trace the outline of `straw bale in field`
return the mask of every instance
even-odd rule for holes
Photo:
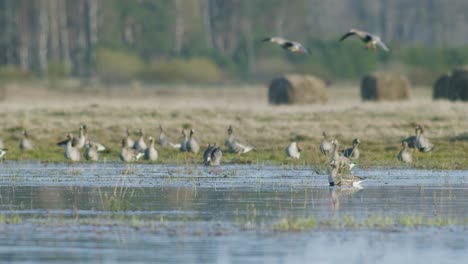
[[[328,99],[328,94],[325,83],[321,79],[308,75],[301,75],[289,74],[272,80],[269,89],[268,97],[271,104],[300,104],[325,103]]]
[[[453,71],[452,77],[450,83],[450,88],[449,90],[448,99],[452,100],[456,100],[459,99],[464,101],[468,101],[468,70],[462,69],[457,69]]]
[[[374,101],[393,100],[399,100],[408,99],[409,97],[410,84],[408,80],[405,76],[401,75],[383,72],[377,72],[363,77],[361,84],[361,97],[363,101],[370,100]]]

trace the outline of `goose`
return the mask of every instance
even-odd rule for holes
[[[280,37],[274,36],[276,37],[271,37],[265,38],[261,41],[266,42],[271,42],[276,44],[288,51],[295,53],[303,53],[308,54],[308,52],[301,43],[297,42],[298,41],[293,41]]]
[[[66,143],[64,147],[64,158],[69,161],[74,162],[80,161],[80,156],[81,156],[78,148],[74,146],[73,146],[72,142],[74,138],[72,134],[70,133],[68,133]],[[59,142],[58,144],[59,146],[63,146],[62,142]]]
[[[429,152],[433,150],[433,145],[429,140],[426,136],[425,138],[423,127],[421,125],[417,125],[416,130],[416,137],[415,144],[417,149],[421,152]]]
[[[389,49],[385,43],[383,42],[379,36],[362,31],[355,29],[351,29],[345,34],[340,38],[340,41],[344,41],[348,37],[356,35],[358,37],[365,43],[365,47],[368,49],[372,49],[374,53],[375,51],[376,53],[376,47],[377,45],[385,51],[388,53]]]
[[[409,149],[408,144],[409,143],[405,140],[402,141],[402,146],[403,148],[399,153],[397,157],[398,160],[402,162],[409,163],[407,164],[412,163],[412,153]]]
[[[119,155],[120,160],[126,162],[138,161],[144,154],[140,152],[139,152],[128,145],[127,138],[123,138],[121,141],[121,151]]]
[[[1,149],[0,147],[0,160],[4,160],[4,158],[7,152],[7,149],[2,147]]]
[[[25,130],[23,130],[22,133],[22,137],[20,141],[19,146],[20,150],[30,150],[34,148],[33,145],[31,138],[29,136],[28,132]]]
[[[178,149],[180,149],[181,145],[182,144],[177,144],[172,142],[171,140],[167,138],[165,133],[161,125],[159,126],[160,132],[158,139],[158,144],[163,147],[170,147]]]
[[[133,149],[138,150],[136,151],[140,152],[144,151],[147,147],[146,143],[144,141],[144,133],[143,129],[140,128],[138,132],[139,133],[139,137],[135,143],[133,145]]]
[[[339,171],[340,167],[339,163],[335,160],[332,160],[330,163],[332,169],[328,177],[329,185],[332,186],[345,186],[360,187],[360,183],[365,180],[363,178],[351,175],[345,174],[340,174]]]
[[[335,139],[331,141],[333,148],[331,157],[331,161],[333,161],[333,160],[338,164],[340,169],[349,170],[347,169],[351,170],[355,165],[354,163],[350,162],[350,160],[346,157],[339,155],[339,141]]]
[[[182,129],[181,134],[182,132],[183,139],[180,145],[180,150],[181,152],[185,152],[187,151],[187,147],[189,138],[185,130],[186,129]]]
[[[193,136],[195,131],[192,128],[190,131],[188,142],[186,143],[187,145],[186,147],[188,152],[197,153],[198,153],[200,148],[198,143]]]
[[[79,132],[79,137],[73,137],[71,142],[72,146],[77,148],[79,149],[83,148],[86,142],[86,134],[85,129],[86,131],[86,126],[84,125],[80,125]],[[69,140],[68,138],[56,144],[59,146],[64,147],[67,145],[67,144]]]
[[[333,146],[331,142],[331,141],[328,140],[327,135],[325,131],[322,132],[323,137],[320,146],[320,150],[323,155],[328,155],[333,150]]]
[[[86,143],[88,142],[88,138],[89,138],[87,131],[88,131],[87,126],[83,124],[80,128],[80,137],[78,138],[78,142],[80,142],[84,139],[85,144],[84,147],[86,147]],[[106,147],[102,144],[96,141],[91,141],[92,145],[94,145],[96,149],[98,152],[102,152],[106,150]],[[78,143],[78,147],[82,143]]]
[[[131,137],[131,133],[129,128],[126,128],[126,141],[129,147],[133,147],[135,143],[135,142]]]
[[[235,137],[234,139],[232,126],[230,125],[227,131],[228,133],[228,137],[226,138],[225,145],[229,150],[230,151],[239,155],[245,153],[247,153],[255,149],[255,146],[236,138]]]
[[[205,166],[216,166],[220,165],[222,156],[222,151],[220,147],[216,147],[216,143],[212,145],[210,144],[207,145],[203,155],[203,162]]]
[[[156,161],[158,157],[158,153],[154,146],[154,139],[151,135],[149,138],[148,136],[149,146],[149,147],[145,149],[144,154],[144,160],[151,161]]]
[[[360,154],[358,147],[359,143],[360,145],[360,140],[357,138],[355,138],[352,143],[352,147],[348,148],[342,152],[343,156],[348,158],[351,160],[356,160],[359,158]]]
[[[84,156],[86,160],[91,161],[98,161],[99,157],[99,148],[97,144],[89,140],[87,140],[85,144],[84,151]]]
[[[299,159],[301,154],[301,148],[297,146],[297,143],[295,142],[291,142],[287,147],[285,151],[287,156],[292,158]]]

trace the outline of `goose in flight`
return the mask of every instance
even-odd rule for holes
[[[308,52],[302,44],[298,42],[285,39],[285,38],[274,36],[276,37],[269,37],[262,40],[264,42],[271,42],[276,44],[280,46],[284,49],[294,53],[303,53],[308,54]]]
[[[343,35],[340,39],[340,41],[344,41],[348,37],[356,35],[358,37],[367,45],[364,46],[368,49],[372,49],[375,52],[377,48],[376,47],[378,46],[388,53],[389,49],[379,36],[355,29],[351,29],[350,31]]]

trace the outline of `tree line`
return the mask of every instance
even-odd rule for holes
[[[307,72],[331,79],[342,79],[355,78],[369,71],[387,67],[408,68],[415,72],[430,74],[436,71],[444,71],[453,66],[465,64],[468,58],[468,36],[465,32],[468,20],[463,10],[468,10],[468,0],[398,0],[386,1],[364,0],[191,0],[1,0],[0,5],[0,67],[12,67],[23,72],[40,76],[52,74],[85,78],[103,75],[110,79],[121,76],[121,71],[134,73],[128,78],[145,78],[157,81],[171,81],[169,69],[176,73],[173,79],[194,77],[202,67],[209,69],[209,74],[204,73],[207,81],[216,81],[220,79],[261,80],[286,71]],[[377,33],[391,45],[392,53],[375,55],[364,51],[357,41],[340,45],[336,39],[352,26]],[[259,42],[264,36],[278,35],[301,41],[311,50],[311,56],[301,57],[287,54],[278,48]]]

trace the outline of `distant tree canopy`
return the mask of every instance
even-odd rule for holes
[[[0,77],[9,75],[22,76],[29,74],[40,76],[70,75],[81,78],[97,76],[109,81],[122,81],[136,79],[165,82],[175,82],[179,81],[216,83],[224,80],[263,81],[280,74],[293,72],[314,74],[326,79],[354,79],[374,70],[389,69],[407,72],[414,82],[432,80],[436,74],[468,62],[468,16],[464,15],[468,7],[468,0],[398,0],[386,1],[364,0],[124,0],[2,0],[0,4]],[[351,40],[341,44],[336,40],[351,27],[361,28],[379,34],[390,46],[391,52],[387,54],[380,52],[376,54],[366,51],[358,40]],[[259,41],[269,35],[278,35],[301,41],[310,51],[310,56],[300,56],[286,53],[276,46]]]

